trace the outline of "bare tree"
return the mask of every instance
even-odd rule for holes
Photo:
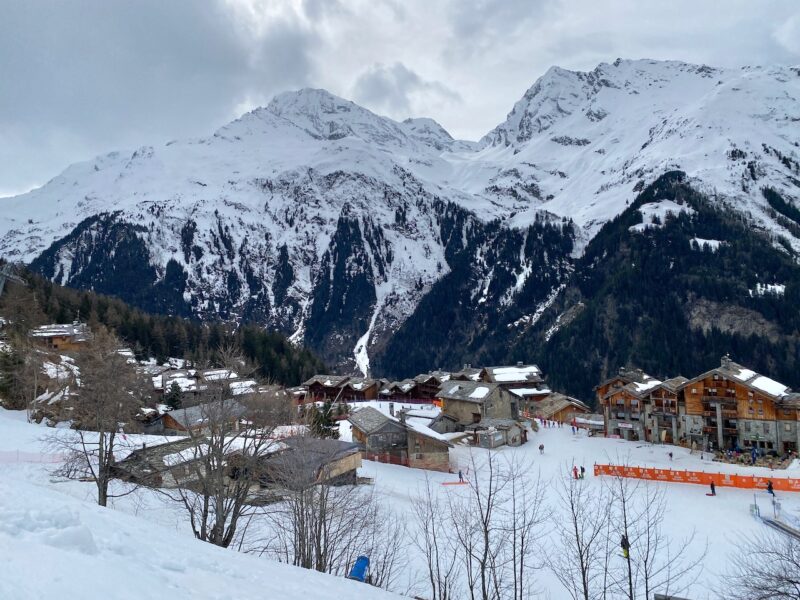
[[[404,521],[388,509],[380,506],[372,490],[348,483],[336,486],[336,473],[332,471],[337,456],[336,443],[309,437],[299,437],[292,440],[291,448],[270,459],[267,473],[271,484],[281,496],[281,501],[269,508],[270,534],[255,547],[254,552],[304,568],[345,576],[358,556],[363,554],[370,558],[370,583],[392,590],[402,569],[400,559],[407,543]]]
[[[589,489],[584,481],[577,480],[569,475],[569,468],[565,467],[566,476],[557,482],[559,503],[567,518],[555,521],[556,531],[560,544],[548,557],[548,565],[567,591],[573,600],[594,600],[605,598],[608,590],[607,579],[610,545],[608,537],[610,526],[609,495],[604,487]]]
[[[229,547],[235,539],[239,522],[252,516],[254,509],[249,500],[258,486],[258,479],[265,457],[275,445],[274,427],[288,422],[289,407],[284,397],[271,391],[263,392],[255,391],[246,398],[234,399],[230,386],[233,373],[247,367],[240,356],[233,348],[225,348],[220,353],[219,373],[205,384],[198,397],[199,405],[177,410],[189,420],[187,434],[191,442],[187,457],[188,475],[178,488],[161,490],[185,511],[196,538],[223,547]]]
[[[776,533],[753,536],[742,544],[729,562],[729,569],[726,588],[720,595],[733,600],[800,600],[800,541],[788,535]]]
[[[700,547],[694,532],[686,539],[670,540],[663,531],[663,523],[666,510],[666,497],[664,488],[657,483],[617,476],[612,479],[609,486],[614,513],[612,519],[617,523],[616,532],[620,539],[624,536],[628,540],[629,546],[621,576],[616,576],[616,588],[630,600],[637,598],[650,599],[654,593],[677,594],[689,588],[699,577],[707,548],[706,542]]]
[[[97,503],[106,507],[109,498],[130,493],[129,491],[116,495],[109,494],[109,487],[118,453],[130,446],[123,432],[137,429],[137,423],[134,417],[143,403],[143,398],[146,393],[146,383],[119,353],[119,341],[105,329],[99,328],[78,354],[76,362],[80,370],[80,392],[68,401],[74,431],[56,431],[48,437],[50,444],[65,454],[65,461],[57,471],[60,475],[72,478],[79,477],[90,477],[97,485]]]
[[[446,507],[437,495],[428,478],[422,494],[413,501],[414,520],[417,526],[417,535],[413,536],[412,543],[424,556],[429,597],[433,600],[452,600],[462,597],[460,584],[463,573],[458,557],[457,548],[449,534],[451,530],[446,518]]]
[[[471,458],[471,471],[477,475],[470,480],[466,495],[450,496],[448,504],[448,523],[459,551],[470,599],[492,600],[528,598],[535,586],[531,573],[542,566],[533,562],[535,542],[543,533],[540,527],[547,514],[542,505],[543,490],[539,478],[511,459],[506,459],[495,453],[488,453],[480,464],[476,461],[474,453]]]

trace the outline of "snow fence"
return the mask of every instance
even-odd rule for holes
[[[715,486],[748,489],[766,489],[771,480],[774,490],[779,491],[800,492],[800,479],[796,478],[772,477],[767,477],[698,471],[678,470],[598,464],[594,464],[594,475],[616,476],[676,483],[709,485],[713,482]]]

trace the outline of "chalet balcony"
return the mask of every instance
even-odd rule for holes
[[[730,409],[724,409],[720,412],[724,418],[730,418],[734,419],[738,417],[738,411]],[[716,410],[704,410],[702,414],[705,417],[716,417],[717,415]]]
[[[737,401],[735,396],[731,397],[725,396],[702,396],[701,399],[703,403],[709,403],[736,404]]]
[[[723,427],[722,430],[724,435],[738,435],[738,430],[734,427]],[[710,434],[717,434],[717,426],[709,426],[707,425],[703,427],[703,432]]]

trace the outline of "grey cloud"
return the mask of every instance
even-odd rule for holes
[[[390,65],[374,64],[359,76],[353,88],[354,99],[378,111],[387,113],[397,118],[411,116],[420,103],[432,104],[446,102],[461,102],[460,95],[439,82],[426,80],[400,62]]]
[[[262,99],[289,87],[308,85],[313,79],[314,36],[290,18],[273,19],[258,34],[241,22],[224,4],[189,0],[119,2],[98,0],[77,2],[7,2],[0,20],[0,175],[0,192],[42,183],[43,175],[52,176],[71,162],[119,147],[129,147],[183,136],[204,134],[232,118],[235,107],[248,98]]]

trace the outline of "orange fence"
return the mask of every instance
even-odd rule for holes
[[[800,492],[800,479],[796,478],[767,477],[679,470],[594,464],[594,475],[607,475],[679,483],[709,485],[712,481],[716,486],[749,489],[766,489],[769,481],[772,482],[774,490],[781,491]]]

